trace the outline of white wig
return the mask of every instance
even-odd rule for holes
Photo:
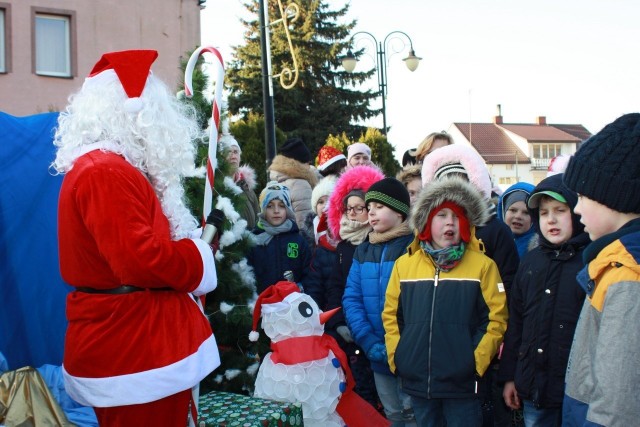
[[[81,156],[88,145],[98,143],[109,143],[109,150],[121,155],[131,164],[148,177],[161,203],[163,211],[170,221],[173,239],[185,238],[199,224],[184,204],[183,177],[204,176],[204,168],[195,168],[196,144],[202,133],[193,107],[178,101],[161,81],[150,74],[141,97],[142,109],[135,113],[126,111],[125,102],[128,98],[117,78],[94,84],[85,83],[80,91],[68,98],[70,103],[59,118],[53,144],[59,148],[52,166],[59,174],[71,170],[76,159]]]

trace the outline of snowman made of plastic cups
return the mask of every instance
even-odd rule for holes
[[[262,327],[271,341],[271,352],[266,355],[259,369],[255,384],[254,397],[294,403],[301,402],[305,426],[345,426],[344,422],[336,410],[341,395],[346,389],[345,374],[338,359],[332,350],[327,347],[324,335],[324,324],[338,309],[322,312],[314,300],[309,296],[300,292],[296,283],[281,281],[267,288],[257,299],[253,317],[253,330],[250,334],[250,340],[257,341],[258,337],[257,326],[258,320],[262,316]]]

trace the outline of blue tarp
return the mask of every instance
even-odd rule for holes
[[[57,123],[58,113],[48,113],[25,117],[16,117],[0,112],[0,351],[8,360],[9,369],[17,369],[24,366],[40,366],[46,364],[61,365],[66,321],[64,312],[66,295],[72,288],[62,282],[58,262],[57,233],[57,200],[63,177],[49,174],[49,166],[55,155],[55,148],[52,143],[53,130]]]

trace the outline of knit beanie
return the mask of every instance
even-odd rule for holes
[[[458,162],[454,163],[446,164],[437,169],[434,175],[435,180],[439,180],[451,174],[456,174],[463,175],[466,177],[468,176],[466,170],[462,164]]]
[[[529,195],[526,191],[522,190],[516,190],[511,192],[510,192],[504,200],[503,204],[504,206],[503,208],[505,212],[509,209],[509,207],[515,203],[520,201],[522,202],[526,202],[526,200]]]
[[[371,150],[369,146],[363,143],[355,143],[351,145],[349,145],[347,150],[348,154],[347,159],[348,163],[351,159],[351,158],[357,154],[366,154],[370,159],[371,157]]]
[[[564,175],[564,184],[572,190],[619,212],[626,213],[640,213],[640,183],[640,173],[638,167],[640,160],[640,113],[632,113],[622,116],[606,126],[599,132],[584,142],[575,154],[570,160]]]
[[[409,213],[410,196],[406,188],[401,182],[394,178],[385,178],[371,185],[365,196],[365,204],[374,201],[382,204],[403,215],[403,219],[406,219]]]
[[[325,170],[329,166],[342,159],[347,159],[338,149],[330,146],[326,145],[319,150],[318,157],[317,170],[321,171]]]
[[[242,152],[240,145],[234,137],[234,136],[229,133],[223,133],[219,139],[219,146],[220,146],[222,150],[230,149],[232,147],[237,147],[240,153]]]
[[[265,212],[266,208],[270,201],[277,199],[282,201],[287,209],[293,213],[293,210],[290,197],[290,193],[288,187],[276,181],[270,181],[262,191],[259,196],[259,200],[261,212]]]
[[[463,208],[452,201],[447,200],[432,210],[429,214],[423,230],[419,235],[419,240],[427,242],[431,242],[432,238],[432,221],[437,213],[446,208],[451,209],[457,217],[459,221],[459,232],[461,240],[467,243],[469,242],[471,237],[470,232],[470,224]]]
[[[309,150],[301,138],[288,138],[280,149],[278,153],[284,156],[295,160],[301,163],[305,163],[310,162],[311,158],[311,154]]]

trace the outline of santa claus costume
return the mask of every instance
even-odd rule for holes
[[[216,342],[207,319],[195,298],[213,290],[217,283],[213,254],[209,245],[195,237],[197,223],[183,203],[182,177],[198,175],[201,171],[194,168],[195,147],[193,142],[199,132],[194,113],[176,100],[167,89],[149,70],[158,52],[143,50],[104,54],[60,118],[54,142],[58,149],[52,168],[65,175],[59,198],[59,252],[61,273],[65,281],[77,289],[67,297],[67,328],[63,368],[66,391],[79,403],[95,407],[100,426],[167,425],[186,425],[188,415],[194,422],[192,388],[220,364]]]

